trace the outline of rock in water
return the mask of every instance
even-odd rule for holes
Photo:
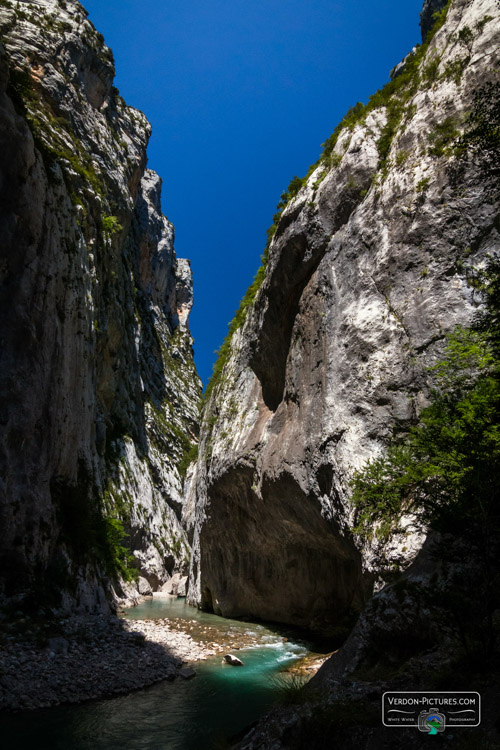
[[[188,580],[188,576],[181,576],[179,580],[178,586],[177,589],[177,595],[180,597],[185,597],[186,595]]]
[[[193,679],[196,675],[196,673],[194,669],[190,667],[180,669],[178,673],[180,677],[181,677],[186,680],[188,680]]]
[[[153,592],[151,587],[148,581],[144,577],[139,577],[137,584],[138,589],[140,596],[152,596]]]
[[[161,588],[160,591],[161,593],[168,594],[176,596],[186,596],[186,587],[188,579],[188,576],[183,576],[179,573],[175,573]]]
[[[231,654],[226,654],[223,658],[223,663],[225,663],[234,666],[244,666],[244,663],[237,657]]]

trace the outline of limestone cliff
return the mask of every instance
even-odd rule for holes
[[[182,505],[180,463],[197,435],[200,382],[194,367],[188,321],[192,300],[190,262],[175,258],[173,225],[160,213],[161,178],[145,167],[150,126],[142,113],[126,105],[113,84],[114,58],[76,0],[37,0],[15,3],[3,0],[0,4],[0,220],[1,436],[0,441],[1,597],[30,595],[54,604],[82,608],[105,607],[106,581],[133,577],[133,568],[139,571],[142,590],[157,586],[187,566],[188,550],[180,521]]]
[[[265,262],[232,327],[215,372],[202,424],[199,459],[191,482],[185,517],[194,538],[189,599],[220,614],[249,616],[296,624],[331,633],[346,624],[388,572],[408,566],[424,538],[403,531],[387,544],[363,544],[353,537],[349,484],[354,470],[382,451],[393,434],[406,431],[425,404],[430,383],[427,369],[441,352],[445,334],[458,324],[468,324],[478,303],[467,276],[498,243],[498,185],[485,177],[476,159],[458,158],[454,145],[465,130],[475,93],[498,73],[499,3],[495,0],[453,0],[447,3],[425,3],[422,31],[428,32],[430,11],[442,8],[432,31],[395,72],[395,78],[365,106],[355,106],[326,143],[324,155],[304,180],[291,183],[285,208],[277,216]]]

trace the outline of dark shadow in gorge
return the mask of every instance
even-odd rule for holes
[[[202,607],[221,615],[290,624],[322,635],[339,636],[350,625],[364,602],[360,556],[351,540],[342,535],[336,526],[321,515],[321,506],[314,497],[307,497],[291,475],[284,474],[273,480],[265,478],[259,493],[252,485],[253,473],[250,467],[238,466],[228,472],[209,488],[211,516],[203,526],[201,542],[201,575]]]

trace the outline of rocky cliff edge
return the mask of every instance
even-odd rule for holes
[[[0,294],[1,364],[0,513],[2,532],[0,593],[4,601],[26,601],[73,609],[107,608],[110,581],[114,581],[115,596],[123,596],[119,581],[132,596],[147,592],[187,569],[189,552],[180,521],[182,510],[182,459],[197,437],[200,382],[194,367],[188,319],[193,298],[189,262],[175,257],[173,227],[160,210],[160,177],[145,167],[150,126],[142,112],[126,105],[113,83],[115,70],[112,53],[78,1],[37,0],[15,3],[3,0],[0,4],[0,177],[1,204]]]
[[[372,591],[411,563],[426,537],[411,531],[411,519],[386,543],[361,541],[352,533],[356,514],[350,502],[350,482],[354,471],[382,452],[393,435],[405,433],[416,421],[431,387],[428,369],[441,353],[446,333],[470,321],[479,302],[468,277],[498,244],[498,184],[475,158],[459,159],[454,146],[465,130],[476,93],[498,72],[499,4],[494,0],[455,0],[444,4],[426,41],[407,58],[398,75],[366,105],[356,104],[325,144],[323,155],[303,180],[293,180],[275,220],[263,266],[244,301],[221,352],[204,411],[199,458],[185,511],[194,541],[189,594],[191,601],[222,615],[256,617],[295,624],[330,634],[346,632]]]

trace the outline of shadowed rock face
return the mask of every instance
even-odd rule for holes
[[[188,317],[193,298],[189,263],[177,259],[173,247],[174,229],[160,211],[161,180],[145,166],[150,126],[143,114],[125,104],[112,84],[114,72],[112,55],[77,1],[42,0],[0,7],[0,25],[4,47],[0,48],[0,351],[0,523],[2,528],[0,597],[37,592],[59,606],[104,607],[106,543],[102,517],[120,518],[141,575],[155,588],[186,564],[185,536],[179,521],[182,508],[181,481],[176,465],[196,433],[200,383],[193,366]]]
[[[201,594],[201,606],[218,614],[229,617],[248,616],[273,621],[285,622],[304,627],[311,627],[320,632],[329,632],[338,619],[338,614],[360,605],[358,594],[361,574],[360,558],[355,548],[339,536],[335,528],[322,517],[317,503],[306,496],[291,477],[284,476],[274,481],[266,480],[260,492],[251,486],[253,471],[248,467],[237,467],[223,476],[210,487],[209,496],[212,524],[209,519],[204,526],[201,541],[201,570],[205,572]],[[221,525],[225,530],[224,539],[219,538]]]
[[[378,140],[387,134],[388,107],[376,108],[351,129],[342,129],[328,165],[320,165],[285,209],[270,247],[265,277],[243,324],[232,336],[231,351],[204,413],[199,462],[190,477],[184,514],[193,542],[189,600],[223,613],[257,616],[332,630],[350,608],[358,608],[375,583],[381,587],[393,567],[407,566],[417,553],[424,538],[403,531],[386,544],[355,542],[351,530],[356,521],[348,487],[354,471],[381,451],[393,435],[408,430],[425,404],[431,383],[428,369],[441,353],[446,332],[470,321],[478,304],[467,278],[498,243],[498,189],[472,157],[457,164],[452,150],[453,140],[463,129],[474,95],[498,64],[498,3],[494,0],[454,1],[442,28],[435,34],[420,64],[418,86],[406,100],[383,163]],[[467,25],[474,37],[464,45],[458,33]],[[447,127],[451,133],[445,143],[438,140]]]
[[[422,11],[420,15],[420,23],[422,38],[423,42],[433,25],[433,18],[434,14],[446,6],[448,0],[425,0]]]
[[[287,249],[276,258],[273,273],[269,275],[266,299],[260,298],[261,306],[256,309],[262,317],[260,326],[248,344],[250,352],[249,364],[261,382],[263,399],[270,411],[275,411],[283,399],[285,384],[287,358],[290,349],[292,333],[302,295],[326,252],[329,238],[345,224],[361,200],[362,193],[368,189],[377,164],[376,152],[360,154],[360,158],[351,160],[330,177],[330,190],[323,194],[317,208],[317,213],[300,201],[283,216],[275,236],[275,243],[282,237]]]

